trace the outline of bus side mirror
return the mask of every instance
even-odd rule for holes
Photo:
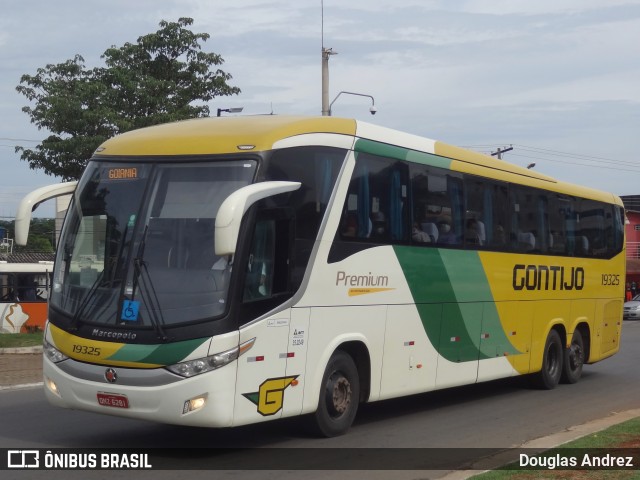
[[[26,245],[28,236],[32,213],[38,206],[41,202],[60,196],[72,194],[76,190],[77,181],[69,182],[42,187],[31,192],[24,197],[19,204],[17,209],[15,223],[15,240],[17,245]]]
[[[215,227],[215,254],[219,256],[231,255],[235,254],[240,226],[243,216],[252,205],[261,199],[283,193],[294,191],[300,188],[301,182],[272,181],[248,185],[234,192],[225,199],[219,208],[216,216]]]

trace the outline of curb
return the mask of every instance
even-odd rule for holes
[[[4,391],[17,390],[29,388],[32,388],[41,387],[45,384],[42,382],[38,382],[34,383],[22,384],[14,385],[0,386],[0,392]]]
[[[590,421],[583,424],[569,427],[562,431],[543,437],[531,440],[520,445],[514,445],[513,448],[526,448],[537,449],[543,451],[557,447],[569,442],[606,429],[612,426],[632,419],[640,416],[640,408],[619,412],[612,412],[609,416]],[[514,460],[510,459],[500,460],[505,454],[502,452],[495,455],[479,460],[470,466],[470,470],[465,470],[453,471],[439,478],[439,480],[465,480],[473,476],[490,471],[502,465],[509,463]]]
[[[7,354],[37,354],[43,352],[43,347],[41,346],[22,347],[8,348],[0,348],[0,355]]]

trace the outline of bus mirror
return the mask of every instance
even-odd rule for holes
[[[264,198],[282,193],[294,191],[300,188],[301,182],[271,181],[248,185],[234,192],[225,199],[217,212],[215,226],[215,254],[220,256],[231,255],[235,253],[240,226],[244,213],[255,203]]]
[[[32,213],[38,206],[41,202],[60,196],[72,194],[75,190],[77,183],[78,182],[74,181],[42,187],[31,192],[24,197],[19,204],[17,209],[15,223],[15,242],[19,245],[26,245],[28,236]]]

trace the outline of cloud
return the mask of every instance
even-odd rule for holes
[[[637,5],[640,3],[636,0],[608,0],[604,2],[601,0],[538,0],[534,1],[526,0],[468,0],[461,2],[450,2],[453,9],[457,8],[465,12],[473,13],[497,15],[541,15],[572,14],[602,9],[604,5],[611,7]]]
[[[629,159],[635,158],[640,54],[640,0],[399,0],[392,2],[376,0],[324,0],[324,45],[340,53],[329,60],[331,101],[342,89],[373,95],[379,112],[374,118],[368,114],[368,99],[343,95],[334,106],[335,115],[348,116],[458,144],[502,142],[527,144]],[[135,41],[139,36],[157,30],[160,19],[174,21],[183,16],[194,17],[193,31],[211,34],[204,50],[220,53],[226,61],[222,69],[234,75],[230,83],[243,89],[240,96],[213,99],[211,107],[245,106],[244,113],[276,113],[319,114],[321,106],[321,1],[277,0],[136,0],[114,0],[108,3],[85,2],[78,0],[25,0],[16,4],[0,21],[1,103],[0,129],[3,137],[41,138],[20,109],[27,102],[14,91],[21,74],[82,54],[91,66],[102,63],[99,57],[107,47]],[[541,164],[536,168],[594,186],[611,173]],[[42,185],[49,179],[31,170],[5,147],[0,154],[2,165],[15,164],[16,175]],[[638,183],[636,175],[617,176],[618,188],[611,179],[611,189],[618,192]]]

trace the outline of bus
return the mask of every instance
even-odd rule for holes
[[[345,433],[353,423],[359,404],[524,374],[543,390],[578,381],[585,365],[600,361],[619,351],[625,267],[623,204],[615,195],[573,185],[507,162],[436,141],[354,120],[331,117],[258,116],[196,119],[146,128],[111,138],[97,149],[78,183],[52,187],[50,195],[74,191],[57,250],[44,346],[44,386],[48,400],[57,406],[179,425],[230,427],[301,415],[322,435],[331,437]],[[30,210],[40,199],[24,198],[15,240],[24,239]]]
[[[33,333],[44,330],[47,317],[47,303],[51,282],[51,277],[53,269],[53,261],[40,261],[36,263],[23,263],[0,261],[0,334],[11,333]]]

